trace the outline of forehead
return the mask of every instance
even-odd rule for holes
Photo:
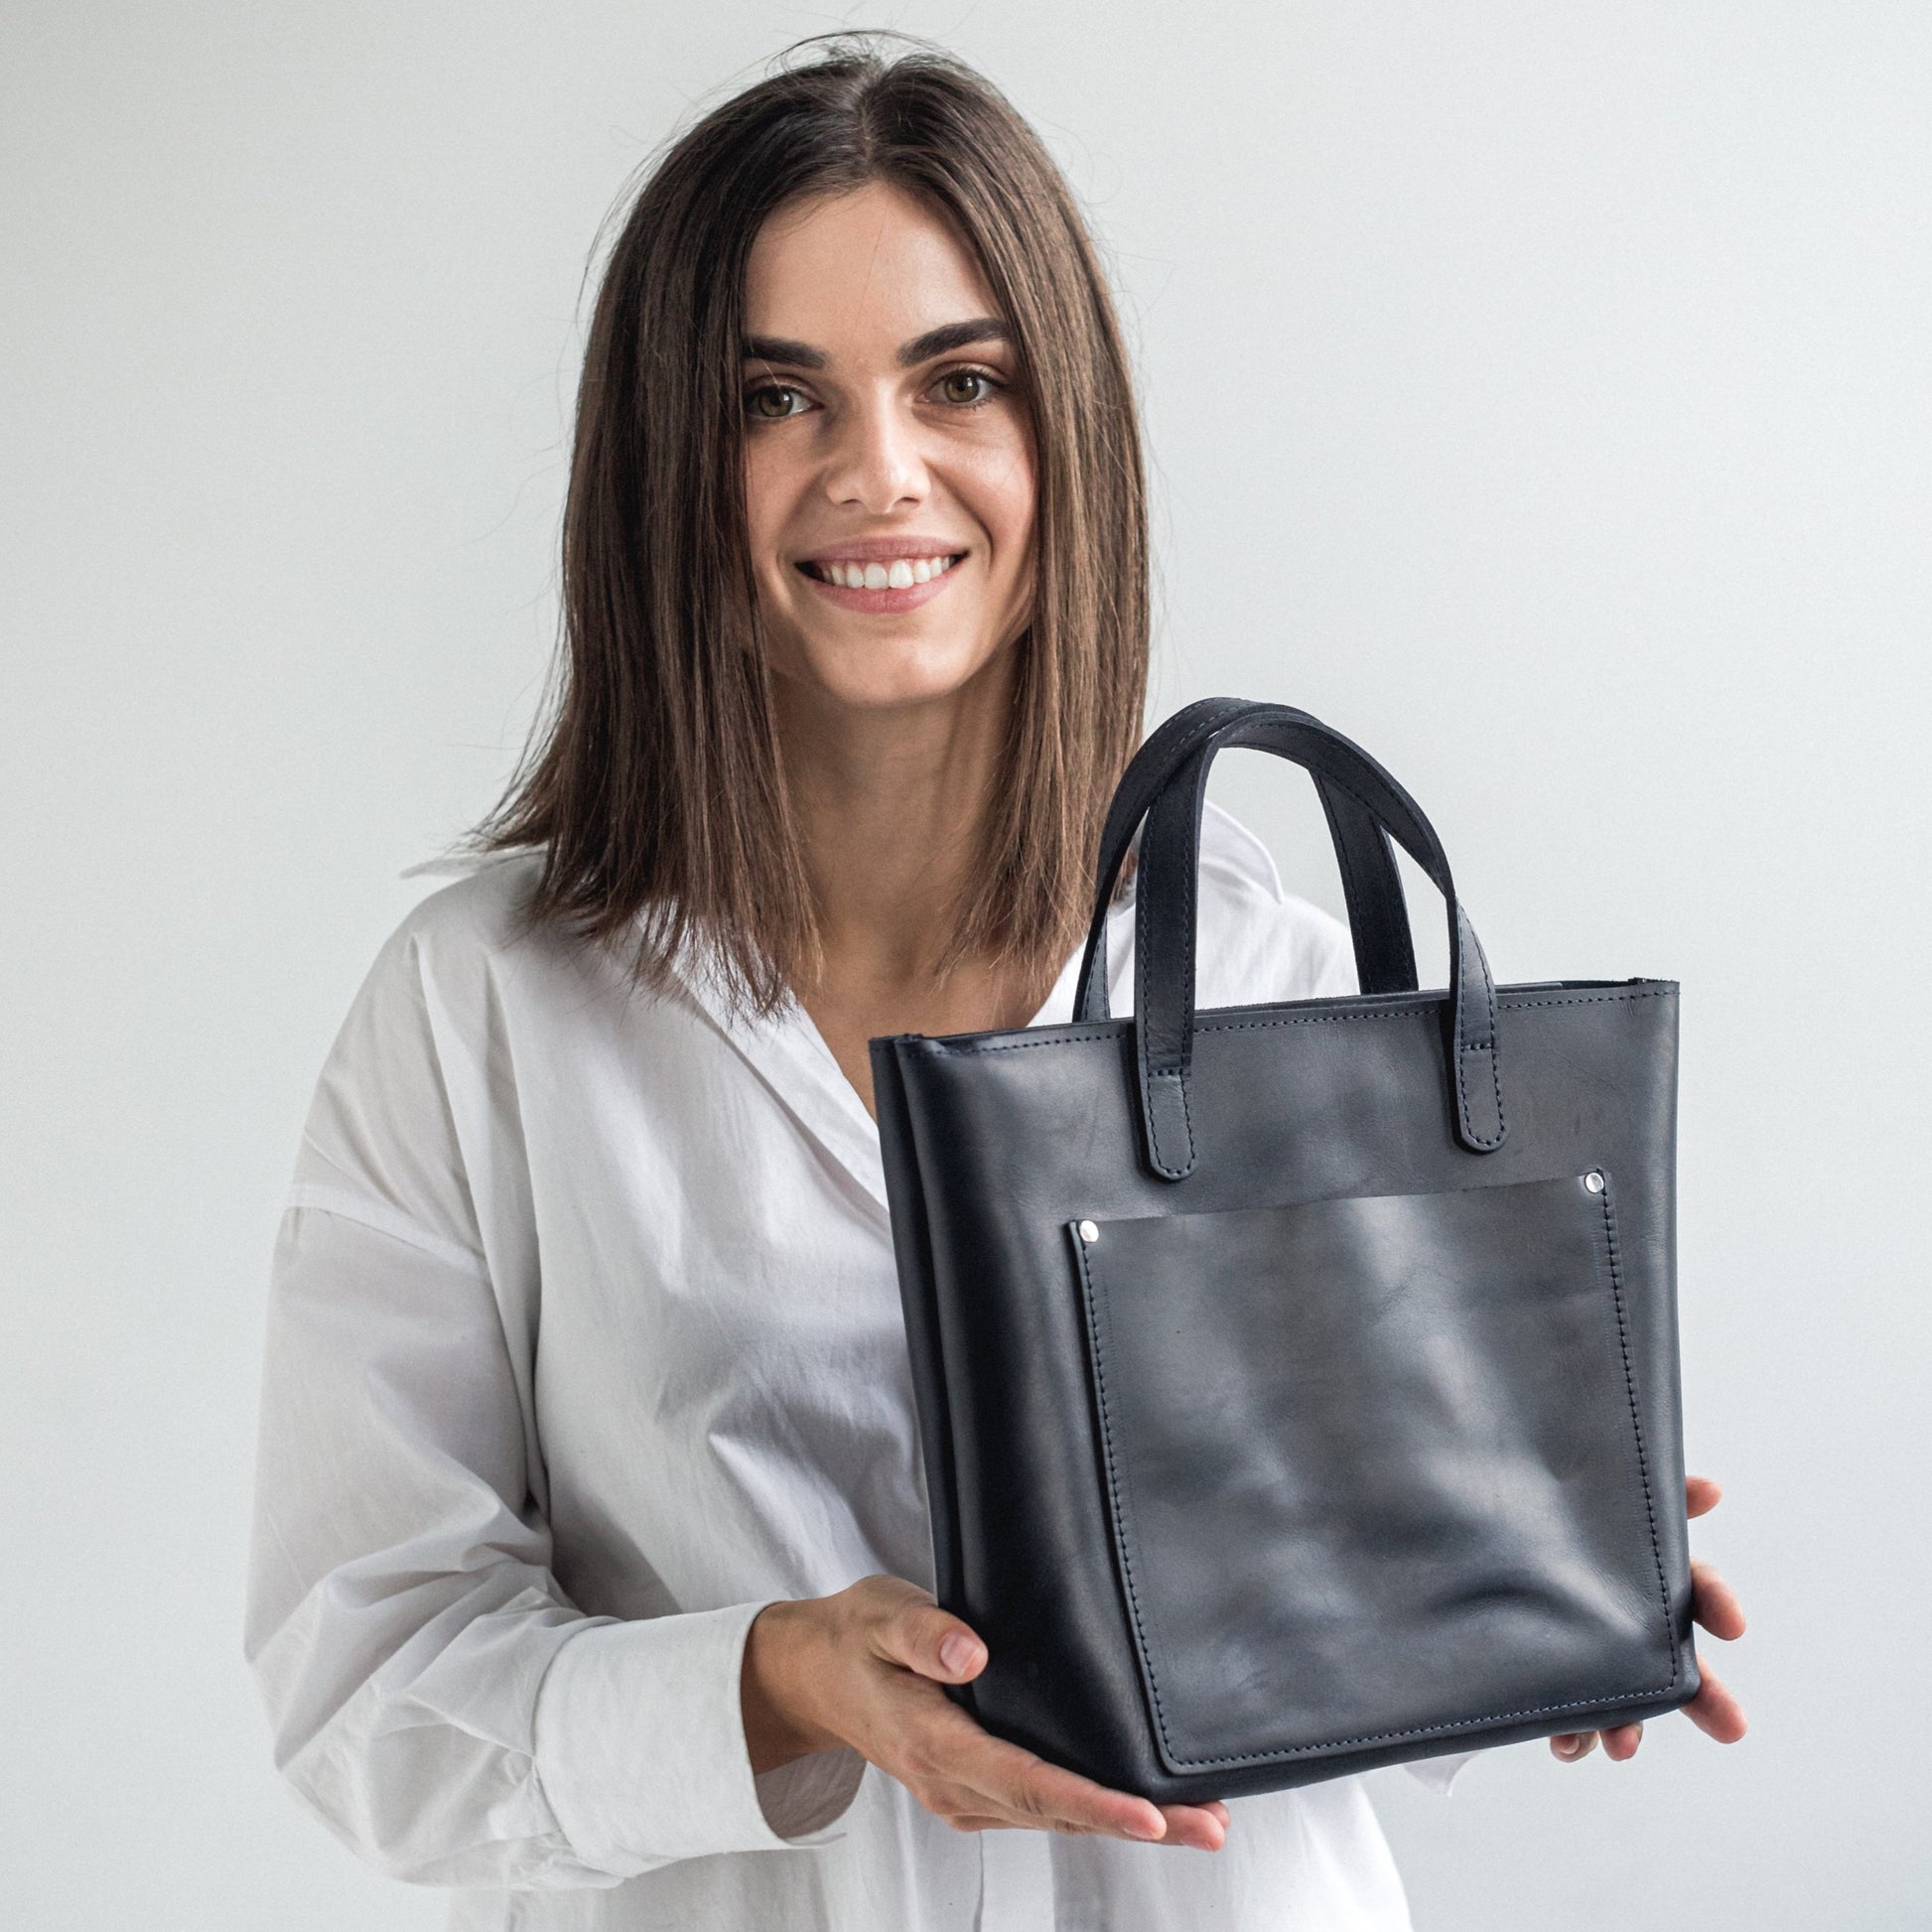
[[[904,341],[942,323],[999,313],[975,258],[946,221],[927,206],[886,184],[872,183],[853,192],[810,200],[776,211],[760,228],[748,260],[745,319],[748,333],[796,339],[839,354],[894,350]]]

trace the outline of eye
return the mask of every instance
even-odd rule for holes
[[[961,367],[946,371],[933,386],[942,400],[957,407],[974,408],[994,399],[1006,386],[991,370],[974,367]]]
[[[746,395],[746,405],[750,414],[761,420],[772,421],[783,420],[802,411],[793,404],[802,405],[805,400],[801,391],[789,385],[768,382],[751,390]]]

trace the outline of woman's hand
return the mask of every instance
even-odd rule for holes
[[[1746,1621],[1735,1594],[1710,1565],[1694,1561],[1691,1566],[1694,1619],[1715,1637],[1728,1641],[1742,1635]],[[1700,1662],[1701,1689],[1683,1711],[1701,1730],[1721,1743],[1736,1742],[1747,1728],[1743,1710],[1731,1692]],[[1575,1762],[1587,1755],[1600,1739],[1608,1758],[1620,1762],[1634,1755],[1641,1741],[1643,1726],[1639,1724],[1551,1737],[1551,1749],[1562,1761]],[[1720,1485],[1704,1477],[1689,1477],[1686,1484],[1687,1513],[1692,1519],[1706,1514],[1722,1499]]]
[[[751,1625],[742,1677],[744,1724],[754,1769],[759,1772],[813,1751],[849,1745],[905,1786],[926,1809],[960,1831],[1018,1827],[1219,1850],[1229,1823],[1225,1805],[1164,1806],[1099,1785],[987,1732],[940,1688],[973,1680],[987,1665],[987,1647],[966,1624],[938,1608],[928,1593],[898,1579],[875,1575],[831,1596],[769,1604]]]

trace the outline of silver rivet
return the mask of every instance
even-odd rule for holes
[[[1092,1219],[1082,1219],[1078,1225],[1078,1234],[1083,1242],[1089,1244],[1097,1242],[1099,1235],[1099,1228]]]
[[[1584,1184],[1589,1192],[1598,1194],[1602,1193],[1606,1186],[1605,1176],[1598,1171],[1592,1171],[1584,1175]]]

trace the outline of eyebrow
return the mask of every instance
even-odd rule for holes
[[[940,355],[975,344],[992,341],[1012,343],[1012,331],[1002,319],[988,316],[943,325],[906,342],[898,349],[896,357],[901,366],[912,367]],[[824,351],[797,340],[753,335],[744,339],[743,351],[745,358],[814,370],[826,368],[829,359]]]

